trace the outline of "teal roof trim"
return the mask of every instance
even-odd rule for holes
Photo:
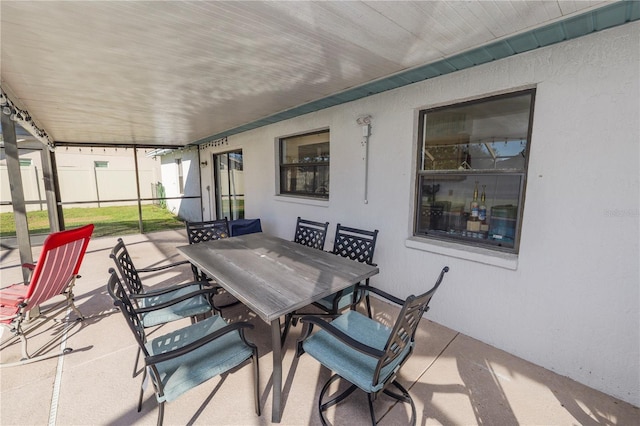
[[[497,60],[557,43],[573,39],[640,19],[640,1],[625,0],[605,5],[599,9],[520,34],[441,60],[352,88],[328,97],[313,101],[241,126],[219,133],[191,143],[195,145],[200,145],[233,135],[295,117],[352,101],[417,82]]]

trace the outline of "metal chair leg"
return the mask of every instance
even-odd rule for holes
[[[159,404],[158,409],[158,415],[157,426],[162,426],[163,423],[164,409],[165,402],[163,402]]]
[[[357,389],[357,385],[352,385],[346,390],[330,400],[323,404],[322,402],[324,396],[329,389],[330,385],[335,381],[341,378],[338,374],[334,374],[325,384],[322,389],[319,396],[318,401],[318,410],[320,417],[323,426],[327,426],[328,423],[323,413],[325,411],[332,406],[337,404],[341,402]]]
[[[260,399],[259,390],[259,366],[257,349],[258,348],[254,349],[254,354],[252,358],[252,361],[254,373],[254,398],[255,408],[257,416],[261,415]]]
[[[401,394],[394,393],[387,389],[382,392],[389,396],[390,396],[399,401],[410,404],[412,412],[412,416],[410,424],[415,425],[417,420],[416,409],[415,405],[412,398],[406,389],[398,382],[395,379],[391,384],[395,386],[396,388],[400,390]]]
[[[143,374],[142,383],[141,383],[139,399],[138,403],[138,407],[137,411],[140,412],[141,410],[142,403],[144,392],[144,384],[146,379],[147,373],[147,371],[145,367]]]
[[[134,364],[134,368],[133,371],[132,376],[134,379],[137,375],[138,374],[137,369],[138,364],[141,352],[141,349],[138,347]]]
[[[368,404],[371,418],[372,422],[372,425],[375,426],[377,425],[377,420],[376,422],[375,415],[373,405],[374,395],[372,394],[368,394]]]

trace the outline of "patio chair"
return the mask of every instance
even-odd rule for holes
[[[8,328],[14,337],[19,337],[21,341],[22,358],[21,363],[31,362],[52,355],[45,355],[31,358],[27,350],[27,336],[66,309],[72,309],[80,320],[85,319],[74,303],[73,288],[85,253],[94,227],[93,223],[79,228],[52,233],[45,240],[38,261],[34,264],[28,264],[22,265],[32,270],[30,281],[26,284],[20,283],[9,286],[0,290],[0,324]],[[64,300],[44,308],[35,316],[39,306],[60,295],[64,296]],[[67,348],[64,353],[69,352],[72,348]],[[29,317],[34,314],[34,318]]]
[[[217,293],[217,288],[212,287],[205,281],[195,281],[148,290],[143,286],[140,273],[158,272],[189,263],[188,260],[155,267],[137,269],[134,264],[126,246],[122,238],[118,238],[117,243],[112,250],[110,256],[114,261],[121,278],[124,282],[131,298],[138,307],[143,308],[168,304],[165,309],[155,309],[142,316],[142,320],[145,327],[151,327],[177,320],[187,318],[194,318],[200,315],[207,314],[213,310],[217,310],[212,301],[213,295]],[[180,299],[181,303],[175,303],[175,299]]]
[[[294,242],[317,249],[323,250],[325,242],[327,230],[329,222],[322,223],[304,219],[298,217],[294,237]]]
[[[170,269],[177,266],[190,263],[187,260],[151,268],[137,269],[134,265],[126,246],[122,238],[118,238],[117,242],[110,254],[126,286],[130,298],[140,311],[141,324],[146,328],[155,327],[171,322],[188,318],[194,323],[198,317],[202,317],[218,310],[213,303],[213,296],[218,293],[218,288],[212,287],[207,281],[197,281],[163,287],[158,289],[148,290],[143,286],[140,273],[156,272]],[[141,352],[135,360],[133,376],[137,375],[138,358]]]
[[[140,350],[144,355],[145,369],[140,392],[137,410],[141,411],[147,373],[150,376],[158,404],[158,425],[163,425],[164,403],[173,401],[186,392],[212,378],[224,374],[250,360],[253,364],[254,400],[256,414],[260,417],[259,390],[259,365],[257,347],[246,339],[244,333],[245,329],[253,328],[252,324],[244,322],[229,324],[220,316],[215,315],[193,324],[148,340],[143,322],[142,314],[152,312],[154,307],[136,308],[113,268],[111,268],[107,289],[126,321],[135,338]]]
[[[186,228],[189,244],[194,244],[231,237],[228,220],[226,217],[222,219],[200,222],[186,222]],[[201,281],[213,281],[206,274],[198,269],[195,265],[190,264],[194,275],[194,280]],[[226,304],[220,305],[216,305],[216,308],[221,315],[221,310],[228,307],[235,306],[241,302],[234,300]],[[217,286],[219,292],[223,287]]]
[[[217,220],[198,222],[192,222],[186,221],[186,230],[189,244],[196,244],[202,242],[221,239],[230,237],[230,232],[227,218]],[[198,270],[197,266],[191,265],[195,280],[201,280],[208,279],[205,274]]]
[[[349,310],[330,322],[314,316],[306,316],[300,319],[305,325],[303,332],[297,343],[297,357],[306,352],[334,373],[322,388],[318,400],[318,410],[323,425],[328,424],[323,414],[326,409],[343,401],[357,388],[367,393],[372,424],[377,424],[373,407],[373,403],[381,392],[399,401],[411,404],[413,425],[416,420],[416,412],[414,403],[408,391],[396,380],[398,372],[412,354],[416,330],[423,313],[427,311],[429,302],[450,268],[444,267],[440,273],[435,285],[427,292],[418,296],[411,295],[404,301],[373,287],[368,290],[395,304],[402,306],[399,315],[391,328],[354,310]],[[351,383],[347,389],[325,402],[323,400],[332,383],[341,378]],[[393,392],[387,388],[391,385],[398,389],[400,394]],[[311,335],[314,326],[322,329]]]
[[[371,231],[347,227],[337,224],[332,253],[350,259],[376,266],[373,262],[372,262],[377,238],[378,230]],[[314,306],[324,312],[324,315],[334,317],[341,311],[348,306],[355,307],[361,300],[364,296],[368,315],[371,317],[371,311],[368,291],[356,291],[360,284],[349,287],[313,303]],[[318,315],[316,314],[297,312],[288,315],[285,321],[285,333],[288,333],[290,326],[296,326],[298,318],[307,315]],[[365,288],[369,286],[369,278],[365,283]]]
[[[373,257],[377,239],[378,230],[371,231],[347,227],[337,224],[332,253],[340,256],[371,265],[376,266],[373,262]],[[358,295],[364,295],[366,302],[367,313],[371,318],[371,311],[368,292],[364,291],[355,291],[357,285],[354,285],[322,299],[313,304],[330,315],[336,315],[342,310],[349,305],[354,306],[359,302]],[[365,287],[369,287],[369,278],[365,283]]]

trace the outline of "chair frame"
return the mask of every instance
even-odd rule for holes
[[[378,266],[373,261],[373,257],[377,238],[378,230],[371,231],[342,226],[339,222],[336,228],[332,253],[340,256],[371,265]],[[295,327],[299,318],[308,315],[321,315],[331,317],[336,317],[341,309],[339,304],[345,293],[351,291],[352,298],[351,305],[351,309],[355,309],[355,306],[364,298],[368,315],[371,317],[370,301],[368,291],[360,292],[356,291],[356,285],[354,285],[328,296],[325,300],[331,296],[333,305],[329,308],[317,301],[311,304],[321,310],[323,314],[299,312],[294,312],[286,315],[283,336],[283,345],[291,326]],[[365,287],[369,287],[369,277],[365,282]],[[358,298],[358,294],[363,295]]]
[[[410,404],[412,412],[412,425],[416,423],[416,412],[415,405],[409,393],[396,379],[397,373],[412,354],[416,331],[420,320],[425,312],[429,309],[429,303],[442,281],[445,273],[449,271],[449,267],[444,267],[441,271],[435,285],[428,291],[418,296],[411,295],[405,301],[374,287],[368,287],[366,290],[402,307],[383,350],[372,347],[361,342],[317,316],[306,316],[300,319],[305,325],[301,336],[297,341],[296,357],[300,356],[305,352],[304,342],[312,333],[314,326],[318,326],[343,344],[377,360],[377,364],[372,377],[372,387],[380,387],[377,391],[368,393],[368,401],[370,414],[373,426],[377,424],[373,404],[381,392],[399,401]],[[358,387],[352,383],[346,390],[324,403],[322,402],[332,383],[342,377],[338,373],[334,373],[322,388],[318,400],[318,411],[323,425],[327,425],[327,421],[323,414],[326,409],[343,401]],[[404,354],[404,357],[387,377],[381,377],[382,369]],[[387,389],[391,384],[402,393],[398,394]]]
[[[139,310],[138,312],[143,313],[170,307],[178,303],[199,296],[205,296],[211,306],[211,310],[215,312],[220,310],[213,302],[214,295],[218,293],[218,288],[212,286],[206,281],[196,281],[150,290],[145,289],[139,274],[144,273],[163,271],[180,265],[191,264],[187,261],[182,261],[156,267],[138,269],[134,266],[133,261],[122,238],[118,238],[117,242],[109,256],[114,261],[121,278],[125,285],[128,291],[128,296],[134,303]],[[197,289],[179,297],[171,299],[163,304],[154,305],[152,309],[146,310],[140,306],[140,301],[146,298],[162,296],[183,289],[197,286]],[[139,373],[137,369],[140,352],[138,352],[134,365],[133,378]],[[189,317],[192,323],[197,319],[194,317]]]
[[[212,221],[193,222],[187,221],[185,222],[187,235],[189,244],[196,244],[202,242],[231,237],[229,225],[227,217],[223,219],[211,220]],[[193,264],[192,267],[195,280],[200,280],[207,279],[206,275],[202,274]]]
[[[300,218],[302,217],[297,217],[296,227],[294,237],[294,242],[310,247],[321,250],[325,249],[324,248],[329,222],[318,222]]]
[[[229,224],[227,217],[210,221],[196,222],[186,222],[186,230],[189,244],[197,244],[203,242],[227,238],[231,236]],[[211,278],[198,269],[195,265],[190,264],[194,275],[194,280],[201,281],[207,281],[211,282]],[[216,311],[222,315],[222,309],[238,305],[240,302],[236,300],[223,305],[215,305]],[[212,282],[212,284],[219,292],[223,288]]]
[[[3,314],[0,318],[0,323],[9,329],[13,336],[2,344],[3,346],[17,336],[21,341],[22,358],[19,363],[6,364],[2,366],[19,365],[59,355],[44,355],[33,357],[29,355],[27,348],[27,337],[37,329],[52,320],[60,313],[66,309],[72,309],[77,317],[76,321],[81,321],[85,318],[75,305],[73,289],[78,278],[80,278],[79,271],[94,228],[93,223],[78,228],[52,233],[45,240],[38,261],[34,263],[27,263],[22,266],[32,271],[29,283],[25,284],[15,284],[0,290],[0,302],[3,308]],[[40,310],[40,305],[59,295],[65,296],[63,300]],[[66,348],[62,353],[68,353],[74,349]],[[37,316],[30,317],[31,314],[37,312]]]
[[[337,255],[374,266],[378,266],[373,261],[374,254],[377,240],[378,230],[371,231],[349,227],[345,227],[338,223],[336,227],[336,230],[332,252]],[[371,317],[371,311],[369,293],[365,291],[356,291],[355,286],[347,289],[341,290],[333,295],[333,303],[332,308],[328,310],[322,304],[314,303],[315,306],[327,312],[328,315],[338,315],[339,311],[339,303],[345,292],[353,289],[352,296],[353,297],[351,305],[353,309],[361,300],[364,296],[368,316]],[[364,287],[369,287],[369,277],[365,282]],[[357,297],[360,293],[360,298]]]
[[[136,308],[126,291],[114,269],[109,269],[110,276],[107,286],[108,292],[114,301],[114,305],[118,308],[123,315],[138,344],[138,350],[144,354],[145,367],[138,402],[137,412],[141,411],[147,374],[149,374],[157,396],[162,398],[164,391],[161,376],[156,366],[159,363],[180,357],[213,341],[229,333],[237,332],[242,341],[252,350],[251,360],[253,365],[254,397],[255,410],[257,415],[261,415],[259,395],[259,359],[256,345],[246,340],[244,329],[254,329],[253,325],[246,322],[232,323],[185,346],[156,355],[151,356],[145,345],[147,341],[145,330],[140,317],[140,313],[152,311],[157,307]],[[158,416],[157,425],[161,426],[163,422],[165,401],[158,403]],[[238,366],[234,366],[227,371],[232,370]],[[188,329],[188,325],[182,329]],[[240,365],[245,364],[244,360]]]
[[[192,292],[187,299],[200,294],[207,295],[213,295],[218,291],[209,285],[208,281],[194,281],[158,289],[148,290],[143,286],[140,273],[156,272],[166,270],[178,266],[191,263],[186,260],[156,267],[142,268],[136,268],[125,244],[122,238],[118,238],[117,243],[111,251],[110,256],[114,261],[121,278],[124,282],[129,292],[129,296],[132,300],[136,300],[160,295],[172,292],[182,288],[187,288],[191,286],[200,285],[200,290]],[[212,302],[212,309],[216,309]]]

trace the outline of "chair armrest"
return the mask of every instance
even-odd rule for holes
[[[405,301],[377,288],[368,285],[362,286],[364,285],[357,285],[360,290],[368,291],[376,294],[380,296],[389,301],[401,306],[403,305]]]
[[[239,323],[233,323],[226,326],[183,347],[171,351],[156,355],[150,356],[145,358],[145,365],[151,365],[172,359],[186,354],[231,332],[239,331],[242,339],[246,344],[247,342],[244,338],[244,328],[253,329],[255,325],[245,322],[241,322]]]
[[[210,282],[206,281],[193,281],[186,283],[164,288],[147,290],[145,288],[145,293],[137,295],[131,295],[130,298],[141,298],[161,295],[173,292],[182,289],[186,287],[192,286],[197,284],[202,286],[202,289],[207,288],[205,289],[214,288],[219,288],[219,286],[213,286]]]
[[[315,316],[305,316],[299,319],[300,321],[306,324],[301,336],[297,341],[297,356],[301,356],[304,351],[302,344],[304,340],[308,337],[312,330],[315,324],[348,346],[366,355],[379,358],[384,355],[385,352],[376,348],[364,344],[342,332],[330,323]]]
[[[178,303],[192,298],[201,295],[206,295],[211,294],[211,297],[217,293],[217,289],[213,288],[203,289],[189,293],[166,302],[152,306],[142,308],[134,309],[138,313],[145,313],[169,307]],[[137,297],[138,299],[145,297]]]
[[[182,261],[169,264],[156,267],[152,267],[137,269],[137,272],[141,273],[154,272],[164,270],[173,267],[185,264],[190,264],[190,262],[186,260]]]

